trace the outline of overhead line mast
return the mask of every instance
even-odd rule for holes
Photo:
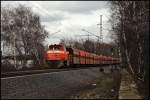
[[[100,42],[98,38],[98,49],[99,47],[99,41],[100,43],[101,44],[103,44],[103,40],[102,29],[102,15],[100,15],[100,23],[96,25],[100,25],[100,32],[99,30],[100,33],[99,34]],[[103,48],[100,48],[101,52],[102,55],[103,53]],[[103,45],[101,45],[101,46],[102,46]]]
[[[101,43],[103,43],[103,39],[102,28],[102,15],[100,15],[100,35]]]
[[[103,43],[103,39],[102,28],[102,15],[100,15],[100,23],[96,25],[100,25],[100,32],[99,30],[100,34],[99,32],[100,36],[100,43],[102,44]],[[99,40],[98,39],[98,41],[99,41]]]

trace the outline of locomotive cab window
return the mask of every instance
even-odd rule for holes
[[[49,50],[55,50],[66,51],[65,47],[61,45],[50,45],[49,48]]]

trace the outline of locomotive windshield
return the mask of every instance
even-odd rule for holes
[[[50,45],[49,48],[49,50],[61,50],[61,51],[65,50],[64,46],[60,45]]]

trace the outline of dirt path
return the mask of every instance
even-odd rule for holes
[[[137,89],[137,87],[134,81],[133,80],[133,79],[129,73],[124,69],[123,71],[122,69],[122,76],[120,88],[119,93],[119,99],[142,99],[142,98],[139,93]]]

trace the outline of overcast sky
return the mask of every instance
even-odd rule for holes
[[[1,1],[1,6],[7,6],[5,5],[15,6],[15,7],[19,4],[23,4],[32,8],[33,12],[39,15],[40,16],[42,25],[44,25],[46,30],[51,34],[61,30],[61,32],[59,32],[56,34],[46,39],[45,43],[48,44],[57,43],[59,42],[61,38],[75,38],[80,39],[78,38],[84,39],[88,38],[83,36],[82,37],[77,35],[87,35],[88,33],[81,30],[84,29],[85,29],[92,33],[96,35],[99,35],[99,29],[100,29],[98,25],[96,25],[100,23],[100,15],[103,15],[102,19],[103,27],[105,29],[110,29],[110,24],[108,21],[110,17],[110,7],[107,1]],[[108,30],[107,30],[103,30],[103,36],[104,42],[108,42],[107,43],[111,41],[110,35]],[[94,39],[97,40],[97,38],[93,36],[91,36],[90,39]]]

